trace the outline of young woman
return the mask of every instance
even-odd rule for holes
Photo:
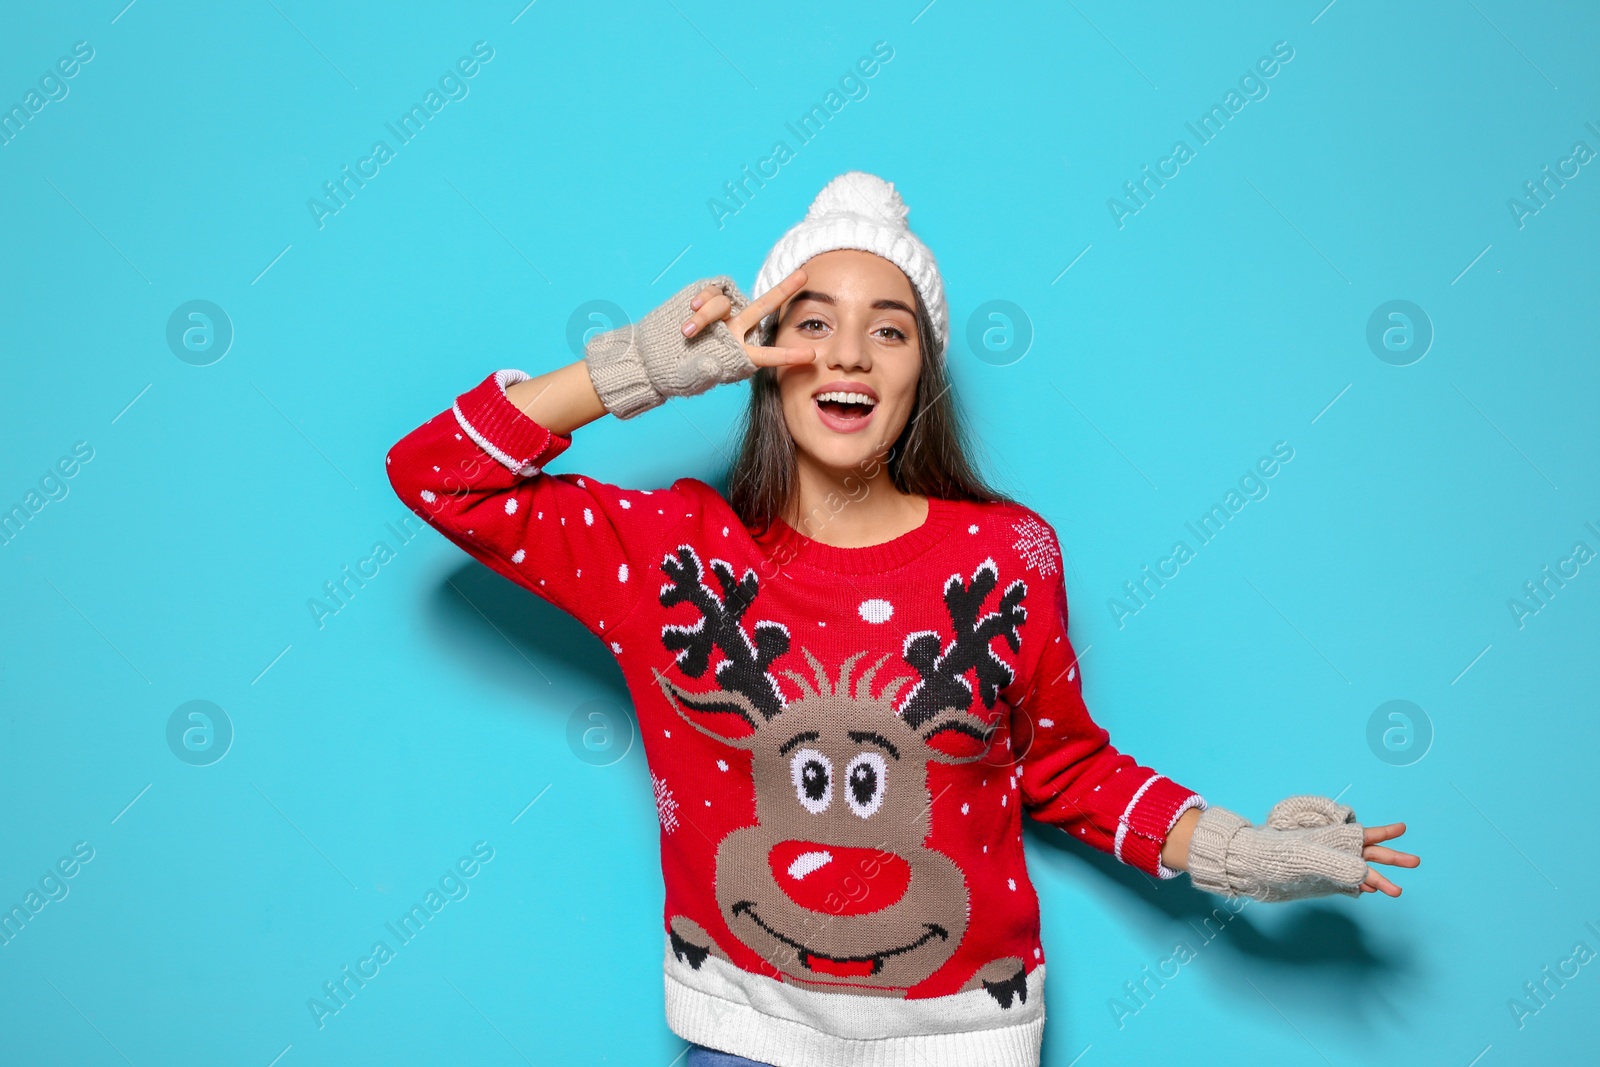
[[[1273,900],[1400,889],[1365,861],[1416,867],[1417,857],[1382,846],[1405,826],[1362,827],[1349,807],[1320,796],[1288,797],[1257,827],[1115,749],[1087,711],[1071,642],[1058,535],[1040,515],[987,489],[966,456],[944,356],[949,332],[942,284],[933,256],[906,226],[907,209],[889,182],[856,171],[835,178],[766,258],[751,302],[726,276],[688,286],[638,322],[591,338],[583,360],[538,376],[499,370],[393,447],[387,468],[398,496],[466,552],[580,620],[617,657],[633,698],[658,810],[666,900],[663,934],[666,1018],[699,1064],[1037,1067],[1042,1039],[1044,963],[1038,905],[1022,855],[1022,811],[1157,878],[1188,872],[1194,884],[1218,895]],[[545,469],[581,427],[609,412],[626,420],[667,400],[749,378],[751,400],[727,498],[696,478],[639,491]]]

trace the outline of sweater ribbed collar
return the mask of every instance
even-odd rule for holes
[[[945,538],[955,523],[958,502],[929,496],[927,516],[922,524],[888,541],[870,546],[847,548],[828,545],[801,534],[782,519],[775,520],[764,538],[760,539],[770,556],[782,564],[798,564],[825,571],[859,574],[892,570],[911,562]]]

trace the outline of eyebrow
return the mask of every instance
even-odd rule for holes
[[[799,732],[779,747],[778,751],[780,755],[785,754],[793,747],[802,741],[809,740],[819,740],[820,734],[814,730]]]
[[[899,753],[895,745],[875,731],[857,730],[849,730],[846,735],[852,740],[860,742],[871,742],[883,747],[894,759],[900,759]],[[783,743],[778,750],[780,755],[785,754],[801,741],[814,741],[820,739],[820,732],[813,730],[807,730],[798,733]]]
[[[847,734],[852,740],[863,742],[870,742],[880,745],[894,758],[898,760],[900,758],[897,748],[883,736],[873,731],[851,730]]]
[[[810,300],[831,305],[837,305],[835,298],[830,294],[812,290],[800,290],[791,300],[791,307],[805,300]],[[891,309],[903,311],[915,318],[915,310],[903,301],[885,298],[875,301],[870,305],[874,309]]]

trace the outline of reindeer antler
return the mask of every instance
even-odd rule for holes
[[[790,632],[780,623],[765,620],[755,624],[753,642],[740,621],[758,593],[758,580],[752,568],[736,579],[730,564],[718,559],[711,560],[711,570],[720,587],[721,595],[704,584],[701,562],[691,545],[679,545],[660,565],[670,580],[660,588],[659,599],[664,608],[687,602],[699,610],[703,617],[693,625],[664,625],[661,639],[682,670],[691,677],[700,677],[708,667],[712,648],[721,648],[726,658],[716,667],[715,678],[720,690],[743,695],[766,720],[782,711],[786,700],[767,667],[790,647]]]
[[[906,723],[918,728],[943,710],[968,708],[973,693],[965,672],[975,668],[980,696],[986,708],[993,708],[1000,690],[1014,680],[1013,670],[990,647],[995,636],[1003,637],[1014,653],[1020,649],[1019,627],[1026,620],[1026,609],[1021,604],[1027,586],[1021,578],[1012,582],[1002,594],[998,611],[978,617],[984,602],[999,583],[998,569],[993,559],[986,559],[976,570],[969,585],[959,573],[949,577],[942,593],[956,636],[947,649],[937,631],[921,631],[907,636],[903,656],[921,677],[907,695],[899,710]]]

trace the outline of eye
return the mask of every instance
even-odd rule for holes
[[[887,784],[886,777],[886,762],[881,754],[874,752],[862,752],[852,759],[847,768],[847,799],[853,812],[864,819],[876,813],[883,801]]]
[[[891,335],[892,339],[902,342],[908,339],[905,332],[894,326],[883,326],[878,332],[886,332]]]
[[[826,324],[815,318],[808,318],[797,324],[797,328],[801,330],[808,330],[814,327],[817,329],[826,329]]]
[[[832,796],[833,767],[827,756],[814,749],[804,748],[797,751],[791,759],[791,776],[800,802],[810,813],[819,814],[829,806]]]

